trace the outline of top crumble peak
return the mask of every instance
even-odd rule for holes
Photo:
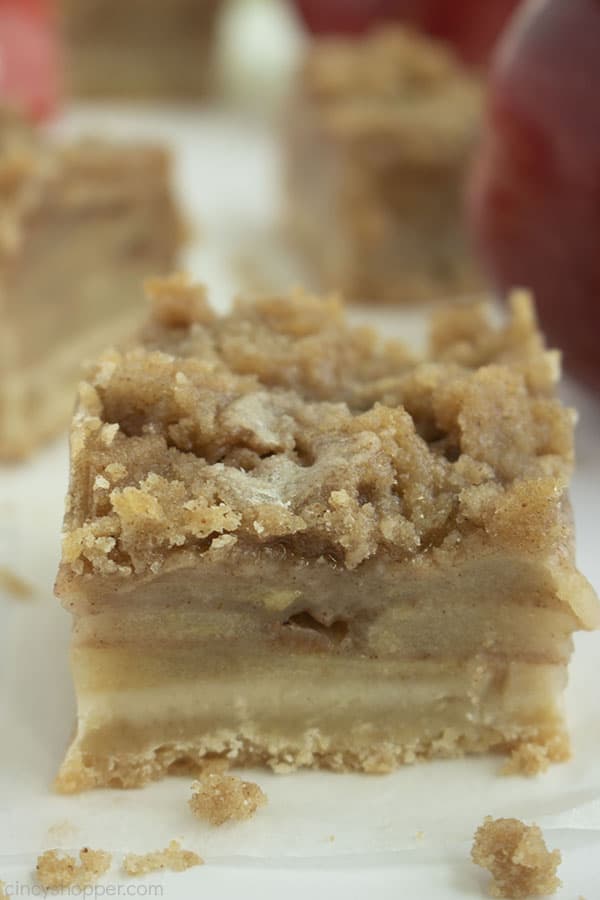
[[[119,576],[157,572],[169,560],[208,553],[217,540],[221,552],[233,553],[250,548],[294,554],[304,559],[324,558],[350,570],[381,554],[405,561],[427,554],[464,552],[470,539],[490,547],[509,546],[532,554],[559,545],[564,531],[564,495],[573,459],[573,415],[556,399],[557,357],[545,350],[528,293],[514,293],[507,321],[496,328],[484,303],[439,311],[432,323],[430,351],[419,360],[398,340],[385,340],[372,329],[349,324],[340,300],[296,292],[288,297],[236,302],[231,312],[220,317],[209,308],[204,290],[180,276],[150,283],[153,312],[138,340],[119,350],[106,351],[81,387],[79,409],[72,426],[71,500],[66,518],[63,566],[79,577],[93,572]]]
[[[405,27],[391,25],[375,30],[359,42],[345,37],[328,37],[314,43],[307,53],[299,83],[299,101],[316,117],[323,132],[353,149],[369,168],[386,168],[391,163],[404,163],[445,168],[455,164],[461,165],[477,136],[481,114],[482,92],[480,79],[459,60],[446,45]]]
[[[208,303],[205,286],[198,284],[192,285],[191,281],[187,275],[181,273],[177,273],[167,278],[150,278],[145,281],[144,287],[151,304],[150,316],[154,322],[166,328],[189,328],[194,322],[207,323],[214,319],[214,314]]]
[[[343,37],[324,37],[312,47],[304,65],[304,82],[309,92],[323,100],[353,99],[365,95],[384,98],[410,95],[416,92],[421,96],[428,93],[447,93],[449,83],[459,79],[470,86],[476,81],[447,44],[434,41],[415,30],[404,26],[388,25],[373,30],[360,44]]]

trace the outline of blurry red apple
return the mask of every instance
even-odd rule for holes
[[[543,327],[552,344],[562,347],[567,366],[600,389],[600,0],[528,0],[502,41],[492,68],[485,133],[473,173],[470,194],[470,212],[477,245],[495,285],[503,292],[515,285],[530,287],[534,291]]]
[[[50,115],[56,107],[59,89],[57,40],[54,18],[54,5],[52,0],[0,0],[0,103],[15,107],[31,118],[42,119]]]
[[[487,60],[501,30],[520,0],[297,0],[297,4],[308,27],[315,33],[357,34],[365,31],[373,24],[389,21],[405,21],[420,28],[433,36],[450,41],[466,61],[480,64]]]

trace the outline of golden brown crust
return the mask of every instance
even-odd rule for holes
[[[258,809],[267,803],[267,797],[258,785],[252,782],[244,781],[238,777],[216,773],[208,773],[192,784],[192,795],[189,801],[189,806],[196,817],[207,821],[211,824],[217,826],[229,821],[241,821],[253,817]]]
[[[47,890],[57,890],[73,887],[81,888],[93,884],[109,869],[112,858],[110,853],[100,850],[93,850],[85,846],[79,853],[79,865],[74,857],[57,850],[44,851],[38,858],[36,868],[36,877],[39,884]]]
[[[424,760],[459,757],[468,754],[490,752],[506,752],[534,738],[539,745],[561,741],[568,747],[568,736],[561,730],[556,729],[544,737],[537,728],[512,726],[508,731],[493,727],[476,726],[466,734],[449,729],[435,738],[426,738],[408,743],[377,743],[372,746],[356,745],[351,736],[334,747],[317,729],[310,730],[297,741],[268,741],[255,729],[247,728],[225,733],[205,734],[195,742],[172,742],[163,744],[145,752],[121,753],[113,755],[70,749],[54,785],[59,793],[70,794],[99,787],[136,788],[174,772],[196,776],[214,772],[219,761],[211,758],[220,753],[227,763],[237,767],[268,767],[277,773],[286,773],[301,768],[326,769],[337,772],[362,772],[368,774],[386,774],[401,766]]]
[[[156,573],[179,553],[230,553],[236,545],[266,552],[283,549],[306,559],[323,558],[350,569],[379,555],[410,561],[433,551],[463,555],[472,535],[485,544],[516,548],[525,554],[558,552],[569,558],[570,525],[564,509],[564,495],[572,464],[573,414],[556,399],[557,357],[544,349],[527,294],[513,296],[511,318],[503,328],[495,329],[481,310],[471,310],[478,329],[467,330],[464,309],[448,314],[434,328],[433,355],[416,361],[399,342],[385,341],[369,329],[349,326],[339,303],[301,294],[253,303],[239,301],[231,314],[220,319],[209,310],[201,292],[178,279],[153,286],[156,310],[138,346],[105,353],[82,386],[72,432],[72,477],[59,584],[93,574],[120,577]]]
[[[172,840],[165,849],[144,854],[137,854],[131,853],[126,855],[123,860],[122,869],[124,873],[130,876],[140,876],[153,872],[166,869],[173,871],[183,871],[195,866],[203,865],[203,859],[195,852],[183,849],[178,841]]]
[[[556,873],[561,861],[561,854],[559,850],[548,851],[539,827],[535,825],[529,826],[517,819],[511,818],[494,819],[489,815],[476,831],[471,854],[474,863],[489,870],[493,878],[490,887],[490,896],[505,898],[521,898],[552,894],[562,885]]]

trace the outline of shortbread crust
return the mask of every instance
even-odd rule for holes
[[[507,325],[494,329],[481,306],[441,312],[433,324],[430,354],[418,360],[400,344],[347,324],[340,302],[304,295],[237,303],[229,317],[213,314],[201,290],[176,278],[151,285],[155,310],[138,343],[103,355],[82,386],[72,432],[71,480],[57,593],[74,616],[72,662],[78,696],[78,731],[57,782],[66,791],[101,785],[132,786],[219,754],[236,763],[264,763],[281,772],[302,765],[380,772],[419,758],[539,745],[550,759],[565,758],[569,752],[561,699],[574,629],[597,627],[598,611],[594,592],[573,566],[572,527],[566,491],[572,464],[573,414],[555,398],[558,356],[544,349],[527,294],[515,294]]]

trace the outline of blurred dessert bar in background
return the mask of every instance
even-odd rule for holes
[[[222,0],[60,0],[66,72],[66,90],[76,96],[149,99],[193,99],[205,95],[211,83],[215,25]]]
[[[339,289],[349,299],[389,303],[440,299],[467,294],[481,287],[479,276],[471,253],[463,213],[465,175],[480,125],[481,91],[477,78],[463,67],[448,48],[400,27],[389,27],[358,39],[323,39],[312,45],[301,71],[286,130],[287,217],[291,234],[324,289]]]
[[[595,628],[599,618],[594,592],[574,566],[572,525],[567,492],[573,457],[573,414],[557,400],[558,356],[545,350],[527,294],[514,296],[511,318],[497,330],[481,306],[439,311],[427,356],[417,359],[400,343],[348,323],[340,302],[304,295],[238,302],[225,317],[214,314],[200,290],[177,278],[155,284],[153,315],[136,344],[100,356],[82,386],[71,434],[71,475],[57,593],[74,618],[72,664],[78,701],[78,729],[57,781],[62,792],[101,786],[131,787],[218,755],[238,764],[265,764],[280,772],[303,766],[382,772],[418,759],[494,750],[543,764],[569,756],[562,701],[574,630]]]
[[[0,460],[23,458],[39,443],[59,432],[69,419],[83,359],[128,333],[140,317],[145,303],[141,280],[150,272],[168,272],[174,267],[184,231],[171,190],[169,154],[161,147],[149,144],[116,144],[89,139],[60,146],[50,142],[15,116],[3,112],[0,121]]]

